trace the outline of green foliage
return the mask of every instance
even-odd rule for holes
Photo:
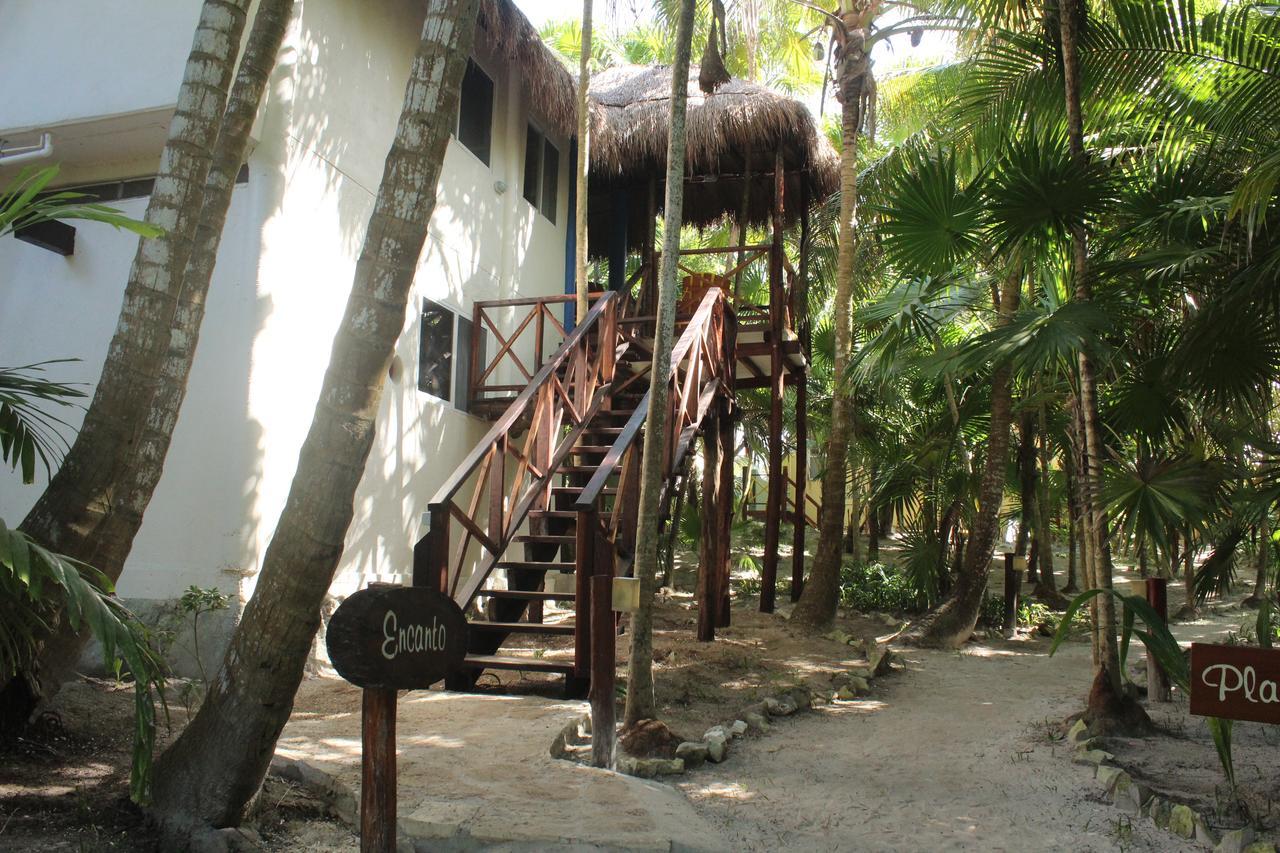
[[[861,612],[878,611],[897,613],[914,613],[923,610],[920,594],[906,574],[899,569],[879,563],[842,565],[840,589],[842,606]]]
[[[57,165],[41,168],[26,168],[15,177],[0,192],[0,238],[21,228],[53,220],[81,219],[99,222],[130,231],[144,237],[159,237],[164,229],[130,218],[111,206],[81,200],[89,197],[84,194],[68,191],[49,191],[48,187],[60,173]]]
[[[208,688],[208,678],[200,652],[199,618],[202,614],[220,611],[229,608],[230,597],[216,588],[202,588],[191,584],[180,598],[179,605],[181,612],[192,617],[193,652],[205,687]]]
[[[164,709],[164,664],[147,629],[115,598],[111,580],[93,567],[48,550],[18,530],[8,528],[0,518],[0,675],[19,678],[37,654],[42,639],[62,623],[79,632],[87,628],[102,647],[105,666],[120,679],[127,673],[133,680],[135,691],[134,745],[130,778],[130,796],[137,803],[149,801],[156,718],[157,698]],[[24,482],[33,482],[37,458],[48,470],[65,443],[59,430],[67,424],[44,409],[49,403],[64,406],[85,395],[72,386],[47,380],[38,375],[51,361],[0,371],[0,459],[21,471]],[[24,170],[0,191],[0,237],[30,225],[53,220],[78,219],[100,222],[147,237],[160,236],[162,229],[131,219],[109,206],[81,201],[84,194],[47,190],[60,171],[57,166]]]
[[[165,665],[142,624],[113,596],[114,590],[106,576],[89,566],[47,550],[16,529],[8,529],[0,519],[0,674],[13,678],[37,651],[39,637],[51,630],[56,613],[74,630],[88,628],[102,646],[105,666],[119,678],[127,671],[135,682],[135,721],[133,762],[131,773],[131,797],[140,804],[148,800],[155,729],[155,701],[163,699]]]
[[[67,426],[64,421],[46,412],[42,404],[70,405],[71,400],[83,398],[85,394],[72,386],[43,379],[37,375],[48,365],[60,362],[45,362],[16,368],[0,369],[0,458],[17,470],[20,466],[23,483],[34,483],[37,458],[48,475],[52,464],[67,446],[60,430]]]
[[[1004,619],[1004,603],[1002,597],[992,594],[985,594],[979,613],[978,622],[991,628],[1003,627]]]

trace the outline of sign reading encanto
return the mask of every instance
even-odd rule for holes
[[[1204,644],[1191,644],[1191,681],[1190,712],[1195,715],[1274,724],[1280,724],[1280,649]]]
[[[401,690],[427,688],[461,665],[467,649],[467,625],[463,612],[451,598],[424,587],[374,585],[355,593],[344,601],[330,619],[326,640],[331,663],[343,678],[360,687]]]

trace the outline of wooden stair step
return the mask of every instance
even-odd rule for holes
[[[501,561],[496,564],[495,568],[508,570],[527,571],[562,571],[573,572],[576,568],[575,563],[562,562],[516,561]]]
[[[620,435],[623,431],[624,427],[589,426],[584,432],[595,435]]]
[[[555,544],[559,545],[574,544],[577,538],[573,535],[539,534],[523,534],[517,536],[515,541],[520,543],[543,544]]]
[[[559,592],[516,590],[506,589],[493,589],[489,590],[482,590],[476,594],[482,596],[514,600],[539,601],[574,600],[576,596],[575,592]]]
[[[602,455],[606,454],[612,449],[612,445],[579,445],[572,448],[571,453],[581,455]]]
[[[566,475],[581,474],[593,475],[599,469],[599,465],[572,465],[564,464],[557,469],[557,473]]]
[[[476,620],[468,622],[470,630],[501,632],[517,634],[562,635],[573,635],[575,631],[573,624],[560,624],[513,622],[497,622],[481,620]]]
[[[465,664],[477,668],[547,672],[568,675],[573,674],[574,666],[571,661],[556,660],[548,660],[540,658],[505,655],[482,655],[468,654],[465,659]]]
[[[552,489],[553,494],[560,495],[579,495],[584,491],[585,487],[575,486],[553,486]],[[601,490],[601,494],[608,495],[612,495],[617,493],[616,487],[606,487]]]
[[[576,520],[577,516],[577,512],[572,510],[531,510],[528,515],[532,519],[553,519]]]

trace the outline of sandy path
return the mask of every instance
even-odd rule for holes
[[[724,766],[697,774],[682,786],[700,812],[740,850],[1181,850],[1176,838],[1136,819],[1130,827],[1117,809],[1098,801],[1091,767],[1073,765],[1047,734],[1049,724],[1079,709],[1081,692],[1089,677],[1089,647],[1073,643],[1050,661],[1045,640],[970,647],[963,654],[908,651],[908,672],[879,681],[871,700],[842,704],[778,723],[768,736],[745,746]]]

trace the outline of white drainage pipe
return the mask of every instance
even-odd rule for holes
[[[51,133],[46,132],[41,135],[41,140],[38,145],[6,151],[0,150],[0,166],[9,166],[47,158],[53,154],[53,142]]]

